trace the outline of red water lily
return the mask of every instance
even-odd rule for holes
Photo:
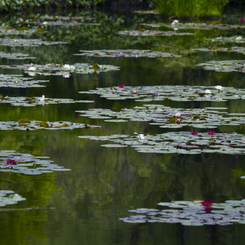
[[[207,200],[201,202],[202,206],[204,206],[205,211],[211,211],[213,209],[212,204],[213,206],[213,201]]]
[[[210,135],[214,135],[215,133],[216,132],[212,130],[208,130],[207,133]]]
[[[13,159],[6,159],[5,162],[6,160],[6,164],[15,165],[17,164],[17,161]]]
[[[245,18],[240,18],[239,22],[240,21],[241,22],[245,22]]]
[[[124,88],[126,86],[123,84],[117,86],[120,88]]]
[[[191,134],[193,135],[197,135],[199,133],[196,131],[192,131]]]

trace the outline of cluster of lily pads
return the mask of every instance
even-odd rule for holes
[[[19,53],[12,53],[0,52],[0,58],[12,59],[17,60],[33,59],[35,59],[35,57],[31,57],[27,54]]]
[[[14,121],[9,121],[3,122],[5,121],[0,122],[0,130],[38,130],[45,129],[50,130],[67,129],[86,128],[95,128],[100,127],[100,126],[78,123],[74,123],[66,121],[54,121],[56,122],[42,121],[30,120],[26,118],[22,118],[18,122]]]
[[[118,66],[108,65],[93,64],[93,65],[86,63],[77,63],[73,65],[64,64],[66,65],[58,64],[47,64],[43,65],[37,64],[11,65],[13,66],[5,65],[0,65],[0,68],[7,69],[18,69],[22,70],[32,76],[39,75],[45,76],[56,75],[60,75],[65,77],[67,75],[71,72],[82,74],[88,74],[104,72],[111,71],[116,71],[120,69]]]
[[[182,56],[171,53],[168,53],[160,51],[147,50],[127,49],[118,49],[116,50],[80,50],[81,53],[75,55],[85,56],[100,57],[121,57],[128,58],[126,57],[133,58],[145,57],[149,58],[166,57],[180,57]]]
[[[155,135],[136,133],[133,135],[124,135],[96,136],[78,136],[79,138],[100,141],[106,141],[114,143],[104,144],[101,146],[108,147],[133,147],[137,151],[143,153],[149,153],[170,154],[174,153],[179,154],[195,154],[210,153],[229,154],[233,154],[240,155],[245,154],[245,137],[243,134],[231,133],[216,133],[210,130],[206,132],[196,132],[198,131],[188,132],[185,131],[181,132],[169,132]]]
[[[134,36],[167,36],[181,36],[194,35],[195,33],[182,32],[168,31],[157,31],[142,29],[138,30],[132,30],[120,31],[117,33],[121,35]]]
[[[233,25],[229,24],[213,23],[212,24],[206,23],[182,23],[176,20],[175,20],[171,23],[161,23],[147,24],[143,23],[142,25],[144,25],[152,27],[162,27],[162,26],[166,27],[170,29],[181,29],[186,30],[191,29],[206,30],[219,29],[223,30],[234,29],[244,29],[245,27],[244,25]]]
[[[40,175],[44,173],[51,173],[55,171],[70,171],[70,169],[67,169],[63,167],[53,163],[54,162],[48,158],[50,157],[42,156],[35,156],[31,154],[24,153],[20,153],[15,151],[0,151],[0,172],[7,172],[18,173],[28,175]]]
[[[121,100],[132,99],[136,101],[146,102],[153,101],[162,101],[165,99],[176,101],[214,101],[219,102],[236,99],[245,99],[245,89],[231,87],[213,86],[215,87],[207,86],[169,85],[143,86],[129,86],[119,85],[118,87],[114,87],[96,88],[95,90],[85,91],[81,91],[78,93],[87,94],[97,94],[106,99],[111,100]],[[215,62],[213,62],[212,67],[215,67]],[[211,70],[211,64],[210,67]]]
[[[20,195],[15,193],[14,191],[10,190],[0,190],[0,207],[3,207],[9,205],[15,204],[21,201],[27,200],[21,196]]]
[[[203,63],[197,64],[197,66],[200,66],[204,68],[202,69],[209,70],[213,70],[217,72],[240,72],[244,73],[245,71],[245,60],[226,60],[224,61],[210,61]]]
[[[147,105],[137,106],[131,109],[125,108],[119,111],[114,111],[109,109],[99,108],[93,108],[86,110],[79,110],[75,111],[82,114],[80,115],[83,116],[88,117],[92,119],[101,119],[107,122],[117,122],[115,123],[133,121],[143,122],[148,122],[152,125],[157,125],[162,128],[180,128],[186,126],[191,126],[197,128],[214,128],[220,125],[227,125],[234,126],[239,125],[245,123],[245,114],[241,113],[228,113],[226,107],[218,107],[196,108],[187,109],[181,108],[174,108],[166,106],[159,104],[145,104]],[[180,113],[181,117],[176,117],[175,113]]]
[[[151,208],[140,208],[128,211],[136,214],[128,217],[121,218],[119,219],[123,221],[129,223],[170,223],[168,224],[179,223],[185,226],[192,226],[215,225],[226,225],[241,224],[245,224],[245,199],[241,200],[228,200],[223,203],[218,203],[206,202],[211,205],[205,207],[205,201],[183,201],[161,202],[157,204],[162,207],[161,209]]]
[[[43,83],[50,82],[47,80],[34,80],[33,78],[29,77],[24,77],[23,75],[17,74],[0,74],[0,87],[8,87],[19,88],[40,87],[44,87],[46,86],[41,84]]]
[[[14,106],[18,106],[31,107],[40,105],[59,104],[78,103],[92,103],[95,101],[87,100],[77,100],[62,98],[48,98],[43,95],[44,96],[38,97],[17,97],[1,96],[0,99],[0,104],[3,103],[8,103]]]

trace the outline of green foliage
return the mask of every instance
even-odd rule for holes
[[[79,7],[83,7],[90,8],[103,1],[104,0],[27,0],[29,1],[23,0],[0,0],[0,8],[3,12],[4,11],[23,10],[24,9],[40,7],[49,7],[61,8],[74,7],[78,8]]]
[[[215,16],[219,16],[227,2],[226,0],[216,0],[212,1],[202,0],[166,0],[168,1],[160,0],[153,0],[153,3],[160,14],[171,16],[182,17],[196,17]]]

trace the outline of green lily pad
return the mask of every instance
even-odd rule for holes
[[[44,87],[46,86],[39,84],[41,83],[50,82],[47,80],[34,80],[33,78],[29,77],[23,77],[22,75],[12,74],[0,74],[0,87],[8,87],[21,88],[38,87]]]
[[[224,61],[210,61],[203,63],[197,64],[197,66],[199,66],[206,70],[213,70],[217,72],[240,72],[244,73],[245,71],[245,60],[226,60]]]
[[[24,153],[19,153],[15,151],[10,151],[4,150],[6,151],[0,151],[0,172],[8,172],[19,173],[27,175],[39,175],[45,173],[50,173],[54,171],[62,171],[64,167],[53,163],[48,157],[40,156],[34,156],[30,154]],[[11,159],[14,163],[15,162],[14,164],[7,164],[9,163]]]
[[[241,36],[237,36],[225,37],[219,36],[221,37],[217,37],[212,39],[206,39],[212,42],[230,43],[243,43],[245,42],[245,38]]]
[[[137,101],[143,102],[150,101],[162,101],[166,99],[176,101],[182,101],[180,102],[189,101],[209,101],[220,102],[229,100],[240,99],[245,99],[245,90],[243,89],[231,87],[223,87],[218,85],[213,87],[209,86],[199,86],[177,85],[158,85],[156,86],[134,86],[112,87],[98,88],[94,90],[86,91],[81,91],[78,93],[87,94],[97,94],[106,99],[111,100],[122,100],[131,99]],[[210,69],[215,66],[215,62],[211,62],[213,63],[209,65]],[[199,64],[200,66],[203,64]]]
[[[118,34],[122,35],[142,37],[143,36],[182,36],[191,35],[195,35],[195,33],[193,33],[183,32],[183,33],[171,31],[155,31],[142,29],[140,30],[135,30],[119,31]]]
[[[8,190],[0,190],[0,207],[1,207],[14,204],[19,203],[17,202],[22,201],[27,200],[21,196],[18,193],[17,195],[14,191]]]
[[[9,38],[0,38],[0,40],[1,46],[18,47],[37,47],[43,45],[52,45],[67,44],[67,42],[55,41],[43,41],[40,39],[23,39],[17,38],[13,39]]]
[[[245,149],[243,148],[245,140],[245,136],[241,134],[215,133],[213,131],[209,131],[213,133],[199,133],[195,135],[190,132],[170,132],[161,134],[153,135],[147,135],[141,138],[141,134],[130,136],[125,137],[97,136],[79,136],[79,138],[101,141],[107,141],[112,142],[117,144],[126,145],[133,147],[136,151],[140,152],[149,153],[160,153],[165,154],[169,153],[188,154],[215,153],[223,153],[233,155],[241,155],[245,154]]]
[[[145,57],[149,58],[166,57],[181,57],[180,55],[176,55],[171,53],[167,53],[160,51],[143,50],[129,49],[124,49],[126,50],[120,49],[116,49],[118,50],[80,50],[81,53],[75,55],[83,56],[102,57],[119,57],[136,58]]]
[[[120,218],[123,222],[130,223],[157,223],[155,222],[164,223],[179,223],[185,226],[192,226],[215,225],[226,225],[241,224],[245,224],[245,200],[231,200],[231,202],[227,201],[223,203],[214,203],[210,201],[183,201],[161,202],[157,204],[164,209],[152,209],[142,208],[127,210],[130,212],[135,214],[128,217]]]
[[[71,73],[86,74],[100,73],[101,72],[116,71],[120,69],[118,66],[108,65],[104,65],[96,64],[92,65],[87,63],[77,63],[73,65],[64,64],[66,65],[58,64],[48,64],[44,65],[32,64],[17,65],[13,66],[4,65],[0,65],[1,68],[6,69],[20,69],[32,76],[39,75],[47,76],[54,75],[60,75],[65,77]]]
[[[142,25],[153,27],[166,27],[170,29],[190,30],[191,29],[206,30],[219,29],[223,30],[236,29],[244,29],[245,27],[245,25],[235,25],[219,23],[210,23],[212,24],[206,23],[182,23],[178,21],[174,21],[171,23],[161,23],[147,24],[143,23]]]
[[[41,105],[57,104],[61,104],[66,103],[64,104],[71,103],[92,103],[95,101],[87,100],[75,100],[71,99],[53,98],[47,98],[43,95],[42,97],[10,97],[6,96],[4,97],[0,97],[0,104],[3,103],[8,103],[14,106],[18,106],[31,107]]]
[[[12,59],[17,60],[33,59],[37,59],[35,57],[31,57],[27,54],[19,53],[12,53],[0,52],[0,58]]]
[[[231,47],[227,48],[223,47],[211,47],[207,48],[198,48],[194,49],[195,51],[210,52],[225,52],[229,53],[233,52],[236,53],[240,53],[245,54],[245,48],[243,47]]]

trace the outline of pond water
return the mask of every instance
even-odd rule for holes
[[[1,102],[0,127],[0,167],[1,189],[0,196],[1,244],[21,245],[91,244],[189,244],[244,244],[244,203],[245,196],[244,135],[245,131],[244,82],[244,22],[238,21],[245,16],[245,9],[232,9],[226,8],[220,18],[213,20],[180,20],[174,24],[168,19],[161,19],[158,15],[139,12],[90,11],[1,16],[0,37]],[[193,214],[189,207],[196,200],[209,200],[215,203],[212,210],[203,210],[202,205],[195,213],[195,219],[188,223],[189,212]],[[184,211],[180,215],[185,222],[173,221],[173,214],[184,207]],[[166,219],[160,219],[165,201],[170,211]],[[213,223],[201,220],[203,214],[210,214]],[[182,206],[170,207],[177,201],[183,201]],[[221,218],[214,217],[215,211],[222,214]],[[219,61],[233,61],[228,64]]]

